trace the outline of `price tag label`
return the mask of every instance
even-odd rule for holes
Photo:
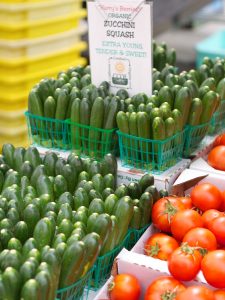
[[[89,41],[91,68],[92,82],[98,86],[104,81],[110,82],[112,92],[116,92],[120,89],[126,89],[131,96],[141,92],[151,95],[152,91],[152,1],[142,1],[116,0],[92,1],[88,0],[88,7]]]

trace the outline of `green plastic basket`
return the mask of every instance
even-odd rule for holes
[[[96,159],[100,159],[104,157],[106,153],[111,153],[115,154],[118,148],[118,144],[116,132],[117,129],[107,129],[97,128],[90,126],[85,125],[78,123],[72,123],[71,120],[67,120],[68,128],[68,134],[70,147],[77,155],[84,156],[92,157]]]
[[[95,268],[94,266],[87,274],[78,281],[73,284],[73,285],[57,290],[57,300],[84,300],[88,299],[88,296],[90,288],[92,276]]]
[[[161,173],[178,162],[181,158],[184,144],[184,131],[180,132],[173,136],[164,140],[154,140],[146,139],[126,134],[120,131],[116,131],[119,137],[119,142],[120,154],[122,165],[156,173]]]
[[[149,223],[148,225],[147,225],[140,229],[129,229],[130,235],[129,234],[129,239],[127,239],[127,243],[126,243],[125,247],[127,250],[131,250],[141,237],[150,225]]]
[[[34,115],[27,111],[25,114],[27,122],[28,132],[29,139],[31,144],[34,144],[48,148],[58,149],[63,150],[69,150],[67,123],[63,120],[53,119]]]
[[[95,269],[93,275],[91,286],[91,290],[96,290],[103,286],[110,276],[113,263],[115,259],[119,253],[126,245],[129,239],[130,234],[129,230],[125,238],[121,244],[116,247],[116,248],[109,252],[104,255],[98,257],[95,264]]]
[[[195,126],[193,126],[187,125],[186,127],[185,140],[183,156],[185,157],[189,157],[196,149],[198,149],[201,142],[208,132],[209,131],[210,123],[210,122],[207,123]]]
[[[222,100],[217,110],[214,114],[211,121],[209,133],[212,134],[218,133],[222,130],[224,129],[225,125],[225,100]]]

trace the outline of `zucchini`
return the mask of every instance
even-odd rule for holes
[[[73,103],[71,109],[71,140],[72,148],[76,151],[80,152],[81,144],[80,130],[80,126],[78,125],[76,125],[80,123],[80,108],[81,100],[78,98],[76,98]]]
[[[186,87],[188,87],[191,93],[191,97],[193,98],[197,98],[199,95],[199,91],[198,91],[199,89],[196,83],[192,80],[187,80],[184,85]]]
[[[15,149],[13,154],[14,168],[14,169],[20,173],[21,173],[21,168],[23,164],[24,160],[25,150],[23,147],[19,147]]]
[[[37,181],[39,177],[39,176],[43,175],[47,175],[46,173],[46,169],[44,165],[40,164],[42,165],[37,166],[37,167],[34,171],[31,177],[30,182],[33,187],[35,187],[37,183]]]
[[[91,269],[95,262],[100,252],[101,246],[101,241],[100,237],[97,233],[93,232],[88,234],[82,239],[82,240],[85,246],[86,252],[85,257],[86,263],[84,267],[83,275],[85,274]]]
[[[62,264],[61,269],[59,283],[59,288],[63,288],[68,286],[74,283],[79,278],[83,271],[84,265],[86,260],[85,255],[86,257],[86,250],[84,242],[80,241],[75,241],[74,243],[67,247],[67,248],[64,253],[62,260]]]
[[[115,215],[118,221],[118,225],[120,229],[120,230],[117,237],[117,244],[120,244],[124,239],[127,233],[129,226],[131,220],[133,215],[133,205],[132,200],[129,196],[125,196],[125,197],[120,198],[116,204],[113,211],[113,215]]]
[[[66,117],[68,104],[69,102],[69,98],[65,90],[61,90],[59,94],[56,107],[55,118],[59,120],[64,120]]]
[[[90,119],[90,126],[93,128],[90,128],[88,139],[89,141],[89,154],[92,158],[92,156],[96,156],[98,154],[98,150],[99,142],[101,139],[101,134],[97,128],[101,128],[100,129],[103,127],[104,115],[104,102],[102,98],[101,97],[97,97],[92,107]]]
[[[8,143],[9,144],[4,144],[2,148],[2,153],[4,157],[4,159],[6,163],[9,167],[13,168],[14,166],[14,153],[15,149],[13,145]]]
[[[167,86],[162,87],[159,91],[158,98],[159,99],[160,105],[164,102],[165,102],[165,101],[169,103],[171,108],[173,107],[173,96],[171,91],[169,87]]]
[[[51,118],[51,119],[55,118],[56,112],[56,103],[55,99],[51,96],[50,96],[45,100],[44,105],[44,116],[47,118]],[[49,128],[51,125],[52,124],[49,124]]]
[[[110,195],[105,199],[104,204],[104,208],[105,212],[109,214],[110,215],[112,215],[116,202],[117,204],[118,198],[115,194],[112,194]]]
[[[110,216],[112,225],[111,226],[109,234],[105,243],[104,247],[102,247],[100,254],[102,256],[107,253],[113,250],[117,245],[117,239],[119,231],[118,221],[116,217],[114,216]]]
[[[181,132],[183,129],[183,120],[181,112],[177,109],[174,109],[172,112],[172,117],[175,122],[176,133],[177,132]]]
[[[204,108],[204,109],[201,115],[200,122],[202,124],[209,122],[211,120],[212,116],[215,111],[217,104],[217,93],[213,91],[208,91],[210,92],[206,93],[202,100],[202,105]]]
[[[110,188],[105,188],[102,193],[102,194],[103,199],[105,199],[110,195],[114,193],[114,190]]]
[[[149,174],[146,174],[140,179],[139,183],[142,193],[144,192],[146,188],[154,184],[154,176],[153,176]]]
[[[200,124],[200,120],[202,112],[203,112],[203,108],[202,101],[198,98],[194,98],[192,101],[191,107],[188,120],[188,124],[192,126],[196,126]]]
[[[24,161],[29,161],[32,166],[34,169],[42,163],[42,160],[38,151],[36,147],[28,147],[24,156]]]
[[[88,211],[89,216],[94,213],[96,213],[101,214],[105,212],[104,209],[104,203],[102,199],[96,198],[92,200],[89,206]]]
[[[45,170],[48,176],[55,176],[55,166],[58,159],[57,155],[53,152],[50,152],[46,154],[44,158],[43,163],[45,167]]]
[[[132,209],[134,209],[132,218],[130,224],[130,228],[136,229],[140,229],[141,227],[142,217],[142,213],[140,208],[136,206],[134,206],[134,208]]]
[[[29,94],[28,99],[28,109],[31,114],[38,116],[43,116],[44,114],[42,101],[38,94],[38,90],[34,88],[34,90],[33,88]]]
[[[88,99],[87,98],[83,98],[81,101],[80,106],[80,124],[87,126],[89,126],[91,111],[91,105]],[[88,141],[89,129],[84,127],[80,127],[80,133],[82,144],[82,150],[85,152],[83,153],[88,153]]]
[[[183,125],[185,125],[186,124],[188,119],[189,113],[191,106],[192,100],[189,88],[185,87],[182,87],[179,91],[175,99],[174,105],[174,109],[178,109],[181,113],[183,117]]]
[[[109,215],[105,213],[101,214],[99,214],[96,219],[96,221],[97,222],[93,223],[91,230],[92,228],[92,232],[94,232],[98,233],[101,238],[102,242],[102,246],[103,248],[107,240],[108,235],[109,235],[112,224],[112,223],[111,219]],[[93,214],[90,216],[91,217]]]
[[[148,192],[145,192],[141,197],[139,202],[139,206],[142,214],[141,224],[141,227],[143,227],[150,223],[151,218],[151,214],[153,203],[153,199],[152,195]]]

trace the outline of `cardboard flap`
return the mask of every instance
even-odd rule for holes
[[[171,190],[171,194],[175,194],[179,196],[183,196],[185,191],[189,189],[193,186],[197,184],[198,182],[202,180],[208,176],[209,175],[203,172],[190,170],[191,169],[187,169],[183,171],[174,184]]]

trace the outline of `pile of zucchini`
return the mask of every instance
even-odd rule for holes
[[[174,48],[168,49],[167,43],[163,42],[160,44],[155,41],[153,41],[153,67],[159,71],[161,71],[167,64],[170,65],[175,66],[176,64],[176,51]]]
[[[154,178],[150,175],[146,175],[137,183],[132,183],[116,187],[117,165],[116,158],[109,154],[100,162],[92,159],[82,159],[73,153],[66,160],[57,156],[54,152],[49,152],[42,158],[35,147],[23,148],[15,148],[10,144],[4,144],[0,158],[0,294],[3,299],[54,299],[56,290],[69,286],[87,274],[94,264],[98,256],[106,253],[112,250],[124,240],[129,228],[139,229],[150,222],[152,203],[165,194],[165,191],[158,192],[154,185]],[[79,288],[78,293],[82,294],[83,290]]]
[[[125,99],[125,111],[117,113],[117,123],[120,130],[125,133],[147,139],[160,140],[164,140],[183,130],[186,125],[195,126],[208,123],[211,119],[214,113],[220,105],[221,99],[225,99],[225,65],[223,60],[218,60],[214,62],[207,58],[205,60],[211,68],[204,63],[198,70],[192,70],[188,72],[183,72],[178,75],[175,67],[168,65],[160,72],[155,69],[153,70],[154,92],[152,96],[148,98],[146,95],[137,95],[131,98]]]

